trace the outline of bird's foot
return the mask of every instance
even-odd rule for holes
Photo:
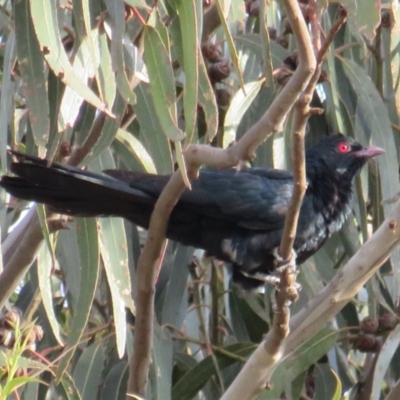
[[[260,280],[258,281],[263,282],[266,284],[270,284],[277,285],[279,282],[280,278],[279,276],[271,275],[267,275],[259,273],[252,274],[248,273],[245,271],[240,271],[240,273],[244,276],[248,278]]]
[[[272,252],[274,256],[276,268],[275,271],[282,272],[290,268],[293,271],[297,270],[296,269],[296,259],[297,255],[295,251],[292,249],[292,253],[288,259],[284,259],[280,256],[278,247],[275,247]]]
[[[302,287],[301,284],[296,281],[297,276],[299,273],[299,271],[295,269],[296,265],[295,264],[293,269],[289,269],[294,266],[288,265],[284,266],[276,269],[271,277],[276,285],[276,289],[279,290],[279,286],[276,284],[280,283],[282,275],[283,272],[288,271],[291,276],[292,276],[293,284],[292,284],[295,290],[300,291],[301,291]]]
[[[276,269],[274,271],[274,275],[278,277],[278,282],[279,282],[276,286],[276,290],[281,293],[284,299],[290,303],[295,302],[299,297],[298,293],[301,289],[301,285],[295,281],[299,272],[296,268],[296,254],[292,248],[292,253],[288,259],[284,259],[278,254],[279,249],[276,248],[272,251],[275,258]]]

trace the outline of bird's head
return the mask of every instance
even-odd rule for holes
[[[337,134],[321,140],[314,146],[307,151],[306,155],[307,163],[307,167],[312,166],[316,168],[328,169],[337,175],[339,175],[344,179],[352,180],[362,167],[369,159],[384,153],[384,150],[375,146],[364,147],[353,139],[345,136],[341,134]]]

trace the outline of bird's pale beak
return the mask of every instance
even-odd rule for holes
[[[356,152],[355,154],[357,157],[370,158],[380,155],[385,153],[385,150],[379,147],[374,146],[370,146],[368,147],[363,149]]]

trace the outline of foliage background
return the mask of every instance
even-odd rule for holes
[[[267,109],[294,67],[286,59],[297,48],[279,1],[269,1],[264,18],[258,1],[216,1],[227,21],[210,34],[216,7],[201,1],[159,1],[152,10],[153,2],[144,0],[36,1],[4,1],[0,1],[1,48],[0,151],[1,173],[7,173],[10,147],[61,161],[69,151],[69,142],[85,156],[78,164],[98,173],[107,167],[170,174],[180,162],[182,131],[188,133],[182,144],[210,142],[225,147],[245,133]],[[23,311],[22,326],[34,320],[44,328],[44,338],[36,347],[41,359],[29,354],[14,361],[43,382],[21,380],[18,394],[22,399],[63,398],[102,399],[125,398],[128,369],[127,358],[131,353],[134,322],[135,263],[147,233],[117,218],[77,219],[51,237],[45,230],[45,240],[32,267],[9,298],[6,306],[15,305]],[[398,166],[399,131],[399,11],[397,1],[344,0],[349,20],[335,38],[324,64],[324,74],[312,104],[325,110],[323,115],[310,118],[307,139],[309,145],[328,132],[340,131],[364,143],[371,142],[386,149],[386,155],[365,169],[356,181],[354,213],[340,234],[336,235],[303,267],[298,279],[303,288],[299,301],[292,308],[294,314],[311,299],[382,222],[399,191]],[[230,285],[228,272],[218,262],[204,258],[200,252],[169,242],[156,288],[154,345],[148,399],[218,399],[269,327],[273,312],[272,289],[267,286],[264,293],[245,293]],[[279,367],[272,380],[271,390],[262,391],[258,399],[303,398],[329,399],[342,394],[349,398],[384,398],[400,379],[399,358],[400,327],[396,326],[399,294],[399,254],[398,249],[359,295],[328,325]],[[283,130],[258,148],[254,165],[290,169],[290,114]],[[29,206],[0,192],[2,206],[0,214],[3,248],[7,247],[8,232]],[[321,29],[326,35],[337,15],[338,3],[317,1],[321,14]],[[208,40],[216,43],[217,63],[211,61],[204,48]],[[366,317],[379,324],[379,330],[366,336],[366,322],[359,324]],[[4,341],[3,374],[9,367],[6,361],[11,347]],[[144,29],[133,8],[149,23]],[[44,220],[44,209],[39,207],[40,219]]]

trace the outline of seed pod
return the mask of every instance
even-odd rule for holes
[[[390,331],[394,329],[396,329],[395,328],[399,322],[399,318],[395,315],[390,313],[383,313],[379,318],[379,330],[382,331]]]
[[[19,325],[21,321],[22,317],[22,312],[19,308],[15,307],[11,307],[11,309],[5,313],[5,314],[2,319],[2,325],[6,328],[14,329],[17,324]]]
[[[279,85],[283,87],[284,87],[292,76],[293,74],[293,72],[285,68],[281,68],[275,76],[275,78],[278,84]]]
[[[204,44],[203,44],[201,48],[203,56],[205,59],[212,63],[215,63],[221,60],[222,56],[222,51],[221,46],[213,44],[213,43],[208,42]]]
[[[381,12],[381,27],[387,29],[391,29],[392,25],[393,19],[392,15],[391,10],[387,9],[382,9]]]
[[[252,17],[258,17],[259,15],[260,9],[259,2],[256,0],[248,0],[250,1],[246,1],[245,5],[246,11],[247,14]]]
[[[43,338],[44,337],[44,333],[43,328],[39,325],[34,325],[33,330],[35,332],[36,338],[36,342],[40,342]]]
[[[230,66],[230,62],[228,59],[224,59],[210,66],[208,72],[211,83],[215,83],[220,82],[224,79],[228,77],[229,77],[231,71]]]
[[[370,317],[366,317],[361,321],[360,328],[363,332],[368,334],[372,334],[377,332],[379,328],[379,325],[377,321],[370,318]]]
[[[272,40],[276,41],[277,37],[277,30],[273,27],[269,27],[267,28],[270,40]]]
[[[359,334],[353,344],[355,349],[361,352],[370,353],[375,353],[379,351],[381,347],[381,340],[375,336],[371,335]]]
[[[340,5],[337,10],[337,15],[342,17],[346,17],[347,16],[347,12],[346,8],[345,8],[341,5]]]
[[[60,145],[59,150],[59,154],[61,158],[64,158],[70,156],[72,151],[71,145],[69,142],[65,141],[63,141]]]
[[[290,70],[294,71],[297,67],[299,62],[298,57],[299,59],[298,52],[297,50],[289,54],[283,61],[284,65],[288,67]]]
[[[276,40],[277,43],[283,47],[283,48],[288,49],[289,45],[289,43],[288,38],[284,35],[280,35]]]

